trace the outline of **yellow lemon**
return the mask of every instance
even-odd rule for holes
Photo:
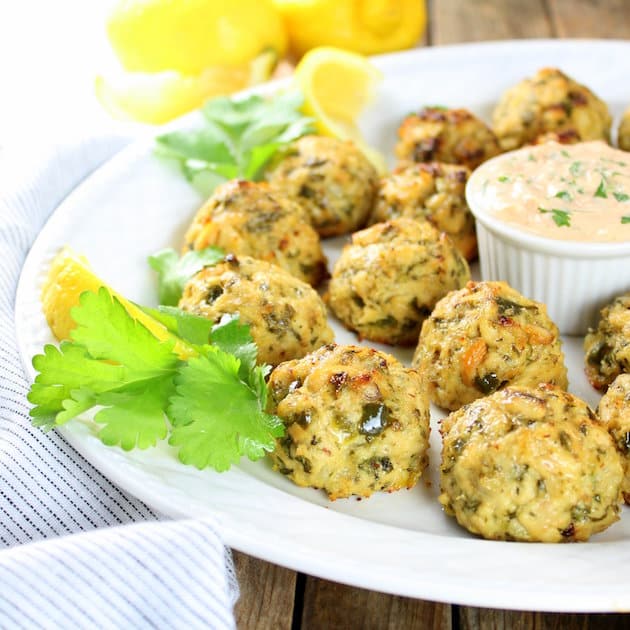
[[[380,71],[361,55],[331,47],[319,47],[308,52],[299,63],[295,71],[294,79],[304,96],[304,111],[315,118],[318,132],[322,134],[355,141],[382,173],[386,168],[383,156],[375,150],[367,146],[356,124],[357,118],[372,99],[377,85],[383,79]]]
[[[79,304],[80,295],[86,291],[97,292],[100,287],[104,287],[119,300],[130,315],[141,323],[161,341],[172,337],[166,327],[119,294],[92,272],[86,259],[76,254],[69,247],[65,247],[56,256],[52,262],[41,292],[42,308],[49,326],[55,337],[59,340],[69,339],[71,331],[77,326],[71,316],[71,310]],[[183,359],[194,353],[184,344],[177,340],[175,350]]]
[[[250,62],[234,67],[218,66],[206,69],[197,76],[187,76],[175,71],[167,71],[152,73],[118,71],[97,77],[95,87],[96,95],[101,103],[113,116],[123,119],[131,119],[152,124],[160,124],[199,107],[209,98],[234,92],[263,81],[269,77],[276,62],[276,55],[271,51],[266,51]]]
[[[416,44],[423,32],[426,25],[426,6],[424,0],[274,0],[275,5],[284,17],[292,50],[298,56],[317,46],[328,45],[347,49],[369,55],[408,48]]]
[[[108,38],[123,67],[130,72],[151,72],[174,71],[187,76],[198,76],[206,69],[220,66],[234,67],[247,63],[266,49],[272,49],[279,58],[286,52],[287,38],[281,17],[270,0],[119,0],[111,11],[107,24]]]

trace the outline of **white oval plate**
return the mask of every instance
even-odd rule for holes
[[[434,412],[430,469],[415,489],[391,494],[378,494],[367,500],[339,500],[331,504],[320,491],[298,488],[263,462],[246,462],[226,473],[201,472],[178,463],[171,448],[163,444],[154,450],[128,453],[101,445],[89,422],[74,421],[62,429],[69,441],[110,479],[160,512],[175,517],[216,516],[221,523],[226,543],[244,552],[316,576],[389,593],[476,606],[553,611],[630,611],[630,514],[625,510],[621,521],[586,544],[547,545],[484,541],[470,536],[443,513],[437,501],[439,444]],[[39,294],[42,278],[53,255],[66,243],[89,258],[96,273],[125,295],[140,303],[156,304],[155,280],[145,261],[148,255],[166,246],[180,247],[183,231],[202,200],[176,172],[153,156],[151,142],[141,141],[124,150],[85,181],[59,207],[36,240],[24,267],[17,295],[16,318],[20,352],[29,375],[35,376],[29,360],[52,338],[41,312]],[[596,41],[538,41],[493,43],[428,49],[381,57],[376,62],[386,76],[377,101],[361,122],[368,141],[391,154],[397,127],[402,117],[425,103],[467,107],[487,119],[501,91],[546,65],[558,66],[607,100],[616,118],[630,101],[630,42]],[[581,339],[565,342],[572,391],[596,405],[598,397],[583,377]],[[337,326],[338,342],[356,343],[354,336]],[[333,262],[343,238],[326,244]],[[408,362],[411,351],[394,352]]]

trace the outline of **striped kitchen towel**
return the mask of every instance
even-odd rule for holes
[[[103,528],[140,521],[159,521],[161,516],[111,483],[55,432],[45,434],[30,425],[26,395],[29,386],[16,347],[14,324],[14,298],[21,268],[31,244],[52,211],[79,182],[129,140],[119,135],[110,134],[72,143],[66,141],[43,152],[28,145],[28,154],[6,147],[0,148],[0,310],[0,547],[11,548],[0,552],[0,627],[91,627],[194,627],[229,628],[234,626],[232,607],[239,594],[229,551],[224,547],[212,521],[150,522],[111,529]]]

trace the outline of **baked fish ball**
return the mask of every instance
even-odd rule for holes
[[[630,109],[628,109],[622,116],[618,131],[618,144],[619,148],[625,151],[630,151]]]
[[[346,327],[356,332],[359,337],[393,345],[412,345],[416,343],[423,320],[429,315],[437,301],[452,290],[463,287],[470,278],[470,272],[465,259],[445,234],[439,232],[430,222],[399,218],[385,223],[379,223],[354,234],[350,243],[345,246],[332,274],[327,296],[328,305]]]
[[[630,292],[616,298],[601,310],[599,323],[596,329],[589,329],[584,341],[585,359],[585,372],[590,383],[597,389],[605,391],[620,373],[630,372]]]
[[[428,463],[429,425],[429,403],[422,380],[415,370],[406,368],[390,355],[364,347],[327,345],[301,359],[284,363],[273,370],[268,383],[268,411],[278,415],[286,427],[286,436],[277,440],[276,450],[270,455],[275,468],[299,486],[323,489],[332,500],[353,495],[367,497],[378,490],[390,492],[414,486]]]
[[[288,153],[268,175],[271,185],[302,205],[305,209],[311,223],[320,235],[324,237],[339,235],[351,232],[365,225],[373,204],[378,173],[365,155],[352,141],[343,141],[335,138],[322,136],[305,136],[296,141],[290,148]]]
[[[185,286],[178,308],[218,323],[224,315],[239,315],[240,323],[249,325],[252,337],[258,348],[258,362],[276,365],[287,360],[301,357],[334,339],[333,333],[328,324],[325,306],[317,292],[309,285],[275,265],[246,256],[228,255],[225,260],[214,266],[205,267],[189,280]]]
[[[622,484],[622,491],[625,502],[630,506],[630,374],[620,374],[613,382],[600,401],[598,409],[599,418],[609,432],[619,453],[621,454],[624,471],[624,476]]]
[[[534,386],[542,382],[551,383],[565,389],[568,385],[567,376],[558,328],[549,318],[545,306],[526,298],[504,282],[471,282],[459,291],[454,291],[438,302],[430,316],[424,322],[412,364],[424,374],[428,384],[430,400],[444,409],[454,410],[507,385]]]
[[[430,221],[441,231],[445,232],[468,261],[475,260],[477,253],[477,245],[474,218],[465,199],[465,186],[471,171],[465,166],[437,163],[415,164],[407,163],[399,166],[389,175],[384,177],[379,181],[375,205],[370,218],[370,224],[382,222],[401,217]]]
[[[451,109],[439,107],[425,107],[416,114],[412,114],[404,119],[398,130],[399,140],[395,148],[396,155],[400,160],[423,163],[428,162],[439,162],[463,165],[472,170],[488,159],[501,152],[497,138],[487,125],[466,109]]]
[[[272,191],[267,183],[232,180],[217,187],[212,195],[197,213],[185,236],[185,250],[200,250],[212,245],[220,247],[227,253],[250,256],[273,263],[285,269],[290,273],[314,286],[318,285],[327,275],[326,259],[322,251],[319,236],[311,226],[301,206],[277,191]]]
[[[493,128],[503,150],[508,151],[527,144],[537,143],[546,138],[565,143],[573,143],[592,140],[603,140],[609,143],[612,118],[606,104],[585,86],[578,83],[556,68],[542,68],[531,78],[527,78],[505,92],[499,101],[493,113]]]
[[[440,476],[441,493],[439,499],[447,514],[455,517],[458,523],[469,531],[488,539],[533,542],[556,542],[585,541],[592,535],[604,530],[620,518],[620,487],[623,475],[621,459],[610,436],[584,401],[558,388],[548,385],[533,387],[511,386],[472,403],[453,413],[442,422],[443,443]]]

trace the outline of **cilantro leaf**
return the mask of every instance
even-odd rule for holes
[[[626,215],[621,217],[621,224],[630,224],[630,216]]]
[[[244,385],[239,376],[240,361],[234,356],[217,349],[206,355],[191,359],[179,369],[175,380],[177,393],[171,398],[168,413],[173,427],[169,441],[170,445],[179,446],[178,456],[183,463],[195,466],[200,469],[211,466],[218,471],[225,471],[244,454],[254,461],[275,448],[275,439],[283,434],[284,428],[279,418],[266,413],[255,391]]]
[[[558,191],[553,197],[558,198],[567,201],[571,201],[572,197],[570,193],[566,191]]]
[[[27,396],[28,400],[36,406],[29,413],[34,419],[34,424],[48,430],[63,421],[63,415],[58,418],[66,409],[69,403],[64,404],[65,401],[75,401],[72,393],[88,387],[89,391],[104,391],[118,387],[124,383],[127,373],[123,366],[110,364],[94,360],[83,348],[65,340],[58,348],[49,344],[44,347],[44,354],[33,357],[33,366],[39,372]]]
[[[617,192],[613,192],[613,195],[615,199],[619,202],[625,202],[630,201],[630,195],[629,195],[625,193]]]
[[[608,196],[606,190],[606,184],[603,177],[602,178],[598,187],[595,193],[594,192],[594,197],[605,198],[609,197]]]
[[[98,293],[84,292],[80,298],[80,306],[72,309],[71,314],[78,327],[71,332],[72,339],[78,344],[82,345],[92,358],[113,361],[124,365],[140,379],[173,367],[178,360],[172,351],[173,341],[160,341],[142,324],[130,316],[117,298],[113,297],[106,288],[101,287]]]
[[[253,340],[250,333],[249,326],[240,324],[238,316],[227,316],[222,317],[221,321],[212,328],[211,337],[212,343],[225,352],[235,356],[241,361],[239,376],[247,383],[249,374],[255,371],[258,349]]]
[[[557,209],[547,209],[539,207],[539,212],[546,214],[551,214],[551,217],[558,227],[564,227],[562,226],[570,227],[571,221],[570,212],[565,210]]]
[[[199,316],[193,314],[171,306],[159,306],[156,310],[148,307],[142,307],[145,312],[159,321],[173,334],[196,346],[202,346],[210,342],[210,336],[213,325],[212,321],[206,318]]]
[[[64,423],[91,409],[95,409],[94,422],[100,425],[99,437],[106,445],[117,445],[126,450],[150,447],[169,436],[172,443],[180,447],[180,460],[199,467],[210,466],[223,471],[243,455],[256,459],[275,447],[275,439],[284,433],[284,426],[278,417],[265,413],[267,394],[265,378],[269,366],[256,365],[257,350],[247,326],[239,325],[237,318],[228,318],[215,327],[211,321],[170,307],[143,310],[165,325],[171,336],[168,341],[162,341],[129,315],[119,300],[102,287],[98,293],[85,292],[71,314],[78,325],[73,332],[73,341],[63,341],[59,348],[49,345],[32,362],[38,373],[27,397],[34,406],[30,413],[33,424],[47,430]]]
[[[296,91],[278,93],[270,98],[254,95],[243,97],[218,97],[207,102],[202,110],[204,125],[199,129],[185,130],[163,134],[156,139],[156,155],[176,161],[184,177],[205,194],[209,194],[219,182],[235,178],[258,180],[263,179],[264,169],[277,152],[282,150],[287,144],[304,135],[315,132],[313,119],[302,114],[303,95]]]
[[[160,304],[170,306],[177,305],[181,297],[186,282],[194,275],[204,267],[214,265],[224,258],[224,252],[218,247],[209,247],[202,250],[186,252],[181,258],[173,249],[164,249],[148,257],[148,263],[158,274],[158,297]]]
[[[94,421],[104,425],[98,435],[105,445],[120,445],[123,450],[129,451],[136,447],[144,449],[155,445],[157,441],[165,438],[167,434],[167,427],[165,411],[169,399],[174,393],[173,376],[169,376],[152,380],[147,385],[131,387],[121,392],[110,392],[97,397],[97,403],[106,406],[95,415]]]
[[[580,174],[582,166],[582,162],[578,161],[572,162],[569,168],[569,170],[572,176],[576,177]]]

